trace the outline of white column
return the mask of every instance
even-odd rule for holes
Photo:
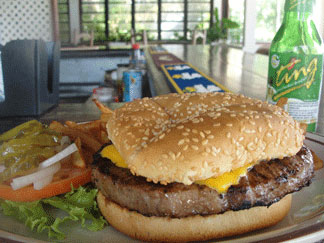
[[[80,15],[79,4],[79,0],[70,0],[69,3],[69,8],[70,26],[70,38],[72,43],[73,41],[73,34],[75,30],[78,33],[80,33]]]
[[[324,38],[324,14],[323,16],[324,9],[324,5],[323,0],[317,0],[313,10],[313,18],[316,25],[318,31],[320,35]]]
[[[244,16],[245,14],[244,28],[243,47],[243,51],[254,53],[256,51],[257,47],[255,38],[256,18],[257,14],[256,13],[256,4],[257,0],[246,0],[245,3],[245,11]]]

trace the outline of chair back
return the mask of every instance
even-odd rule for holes
[[[89,45],[92,46],[94,45],[94,32],[95,31],[91,30],[90,34],[86,32],[81,32],[81,33],[79,32],[75,29],[74,28],[73,35],[73,42],[72,40],[73,45],[77,46],[83,38],[84,39],[89,39],[90,43]]]
[[[192,45],[196,45],[197,43],[198,38],[201,38],[202,40],[202,44],[204,45],[206,44],[207,34],[207,30],[201,30],[203,31],[198,30],[194,29],[196,30],[193,30],[192,39]]]
[[[135,33],[134,29],[131,29],[131,43],[132,45],[136,43],[136,37],[139,36],[141,37],[141,41],[142,41],[144,46],[146,46],[148,43],[146,30],[144,30],[140,33]]]

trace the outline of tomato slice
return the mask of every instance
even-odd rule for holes
[[[0,184],[0,198],[13,201],[18,201],[22,202],[33,201],[54,196],[65,193],[71,191],[71,184],[75,188],[90,182],[91,178],[91,168],[86,168],[82,169],[78,168],[71,168],[73,167],[65,168],[63,167],[56,175],[55,173],[52,183],[40,190],[35,190],[32,185],[27,187],[22,188],[17,190],[13,190],[10,186],[4,184]]]

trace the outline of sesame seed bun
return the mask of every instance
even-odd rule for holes
[[[196,181],[218,176],[222,174],[251,163],[255,163],[259,161],[295,155],[302,146],[304,138],[303,131],[298,123],[281,108],[255,99],[229,93],[195,93],[193,94],[170,94],[153,98],[147,98],[128,103],[113,112],[107,122],[107,129],[109,137],[128,165],[133,174],[146,177],[148,181],[159,182],[163,184],[178,182],[189,185]]]
[[[249,209],[237,211],[228,211],[222,214],[203,216],[198,215],[190,217],[182,218],[156,217],[155,216],[147,217],[134,211],[130,211],[107,199],[99,192],[97,197],[98,205],[102,213],[107,220],[113,227],[131,237],[137,239],[144,241],[176,242],[181,241],[200,241],[236,235],[262,228],[271,226],[277,223],[287,215],[291,206],[291,194],[287,195],[283,199],[269,207],[254,207]]]

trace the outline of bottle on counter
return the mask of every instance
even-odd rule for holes
[[[143,69],[141,68],[141,64],[140,62],[141,56],[139,44],[133,44],[132,47],[132,54],[131,56],[129,68],[125,71],[123,73],[123,101],[126,102],[133,101],[133,100],[142,98],[142,89],[143,73]]]
[[[132,69],[141,70],[142,74],[145,75],[146,71],[146,64],[144,56],[141,53],[140,49],[140,45],[138,44],[133,44],[132,47],[132,53],[130,61],[130,68]]]
[[[322,40],[317,30],[312,18],[313,0],[286,0],[284,9],[285,11],[282,25],[276,34],[271,44],[269,55],[268,88],[267,89],[267,101],[272,104],[277,103],[280,98],[285,97],[289,99],[284,109],[297,121],[308,124],[307,131],[315,132],[316,128],[321,94],[321,88],[323,69],[323,54],[324,52]]]

